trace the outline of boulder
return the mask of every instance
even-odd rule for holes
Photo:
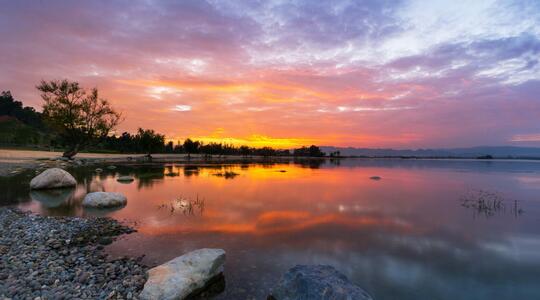
[[[128,183],[134,181],[134,178],[130,176],[121,176],[117,178],[117,181],[123,183]]]
[[[75,179],[71,174],[64,170],[59,168],[49,168],[44,171],[32,179],[30,183],[30,189],[46,189],[67,187],[71,187],[76,185],[77,183]]]
[[[325,265],[297,265],[286,272],[283,276],[277,286],[272,291],[267,299],[284,300],[346,300],[350,299],[359,300],[374,300],[366,291],[350,282],[347,277],[331,266]]]
[[[94,192],[92,193],[88,193],[84,198],[83,203],[82,201],[83,206],[93,208],[107,208],[114,207],[123,206],[127,203],[127,199],[124,195],[120,193],[110,192]]]
[[[225,261],[225,251],[221,249],[200,249],[185,254],[152,269],[147,272],[149,276],[139,297],[141,300],[158,299],[163,300],[184,299],[190,295],[201,290],[223,272],[223,265]]]

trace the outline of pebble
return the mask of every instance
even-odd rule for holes
[[[143,265],[135,258],[110,259],[103,251],[102,243],[110,243],[118,235],[135,231],[109,218],[47,217],[31,215],[14,208],[0,208],[0,299],[68,299],[75,298],[98,299],[136,299],[147,279],[147,266]]]

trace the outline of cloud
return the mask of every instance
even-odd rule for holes
[[[540,6],[537,1],[485,1],[463,4],[446,1],[299,1],[148,1],[144,2],[116,1],[75,2],[58,0],[45,2],[16,1],[2,2],[0,9],[0,30],[3,40],[0,50],[0,83],[25,103],[39,107],[41,102],[35,84],[42,79],[69,78],[89,87],[96,86],[127,117],[120,130],[134,131],[141,124],[156,129],[174,140],[189,136],[209,137],[215,128],[224,128],[228,136],[238,141],[249,141],[252,136],[264,136],[270,139],[350,146],[428,147],[515,143],[514,136],[538,133],[537,117],[540,112],[539,86],[540,22]],[[178,110],[191,112],[179,115]]]
[[[189,105],[177,105],[173,108],[174,111],[185,112],[185,111],[189,111],[193,108]]]

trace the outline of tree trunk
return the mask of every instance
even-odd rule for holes
[[[67,150],[63,153],[63,157],[69,158],[70,159],[78,153],[80,146],[81,145],[77,144],[73,146],[72,146]]]

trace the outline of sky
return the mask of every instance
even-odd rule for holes
[[[69,79],[89,88],[97,87],[102,97],[109,99],[124,118],[116,132],[133,132],[139,127],[155,129],[175,141],[190,137],[209,141],[287,148],[310,144],[361,147],[423,148],[495,145],[540,146],[540,1],[453,1],[383,0],[353,1],[347,0],[325,1],[296,0],[240,1],[215,0],[179,1],[54,1],[0,0],[0,90],[10,90],[15,98],[39,109],[43,101],[35,87],[40,80]]]

